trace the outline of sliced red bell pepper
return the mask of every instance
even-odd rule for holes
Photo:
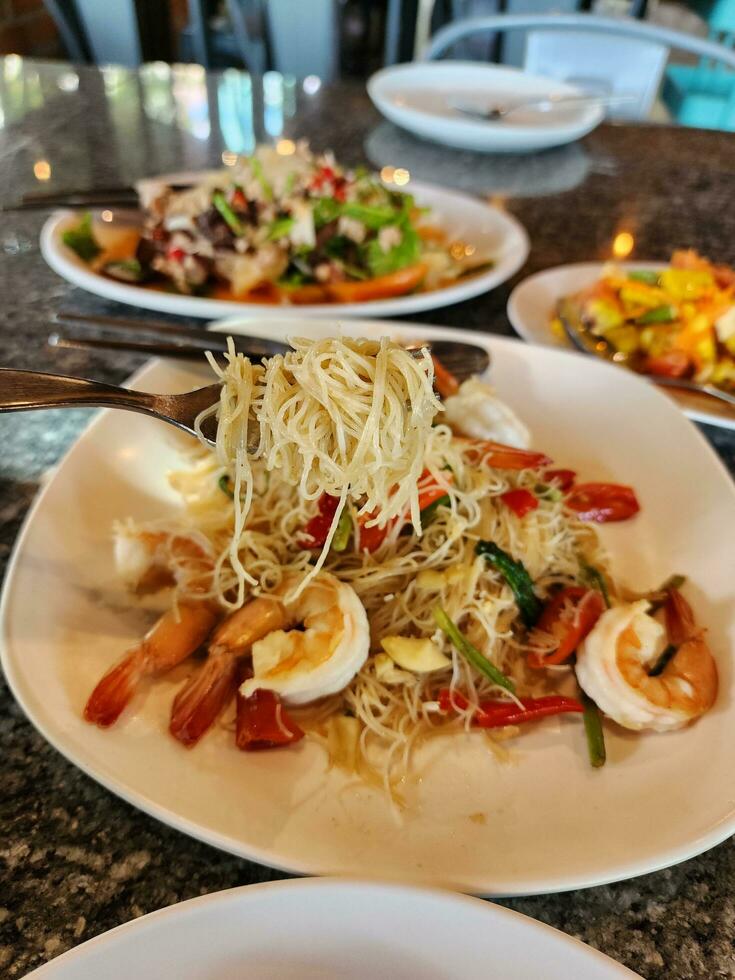
[[[472,720],[474,725],[481,728],[493,728],[519,724],[562,713],[582,713],[584,709],[580,701],[570,697],[554,695],[537,698],[523,697],[518,699],[524,707],[520,708],[514,701],[487,700],[479,703]],[[439,704],[441,712],[462,711],[469,707],[469,702],[461,693],[443,689],[439,695]]]
[[[466,457],[470,462],[478,465],[483,464],[501,469],[518,470],[529,468],[535,469],[550,463],[552,459],[540,452],[524,450],[491,441],[472,439],[461,439]]]
[[[441,398],[447,398],[456,394],[459,390],[460,385],[458,379],[447,369],[443,365],[433,353],[431,356],[434,369],[434,385]]]
[[[692,363],[685,351],[674,349],[658,355],[649,357],[645,361],[643,369],[645,373],[672,378],[679,378],[686,375],[692,367]]]
[[[375,551],[383,542],[390,529],[395,525],[397,518],[387,522],[384,526],[373,525],[369,527],[364,527],[367,522],[375,517],[375,513],[361,517],[358,522],[360,527],[360,550]],[[446,488],[437,483],[429,470],[425,469],[420,477],[418,485],[418,497],[419,509],[421,513],[448,494]],[[451,474],[447,474],[447,482],[452,483]]]
[[[276,693],[263,689],[258,689],[251,695],[245,698],[239,691],[237,695],[236,742],[239,749],[250,751],[267,749],[295,743],[304,737],[304,731],[291,719]]]
[[[537,497],[531,491],[521,488],[511,490],[507,491],[500,495],[500,499],[510,508],[517,517],[522,518],[530,512],[538,508],[539,504]]]
[[[564,493],[570,490],[574,484],[576,477],[576,472],[570,469],[552,469],[544,472],[543,479],[545,483],[555,483],[559,490]]]
[[[542,668],[549,665],[561,664],[570,657],[594,626],[605,609],[604,598],[599,591],[577,586],[569,586],[556,593],[546,605],[538,622],[536,629],[557,639],[558,644],[555,650],[543,655],[532,650],[528,658],[528,665],[534,668]],[[529,644],[533,647],[533,633]]]
[[[577,484],[566,497],[566,506],[575,511],[580,519],[600,523],[622,521],[634,516],[640,509],[635,493],[631,487],[617,484],[595,483]]]

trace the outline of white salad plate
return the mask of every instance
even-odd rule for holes
[[[528,917],[486,902],[437,890],[346,879],[296,879],[242,887],[200,897],[157,911],[114,929],[70,951],[30,974],[36,980],[121,980],[175,977],[179,980],[230,980],[243,976],[251,980],[418,980],[528,980],[533,977],[555,980],[583,977],[588,980],[631,980],[638,976],[592,948]]]
[[[40,247],[44,258],[54,271],[71,283],[99,296],[143,309],[212,319],[237,314],[255,314],[260,317],[282,317],[288,310],[301,317],[389,316],[409,314],[454,304],[485,293],[511,278],[525,262],[529,249],[528,235],[522,225],[509,213],[479,198],[437,186],[409,180],[400,190],[413,194],[418,205],[429,209],[427,220],[445,230],[449,241],[460,240],[474,247],[476,255],[494,263],[485,271],[462,278],[453,285],[435,290],[391,298],[351,304],[318,304],[291,306],[189,296],[116,281],[90,269],[87,264],[63,243],[62,233],[79,221],[79,212],[59,211],[48,217],[41,232]],[[193,180],[198,175],[189,173],[162,176],[160,181]]]
[[[164,424],[137,414],[101,412],[54,471],[28,515],[8,570],[0,618],[2,667],[19,704],[44,737],[78,767],[119,796],[172,827],[236,855],[296,873],[376,876],[443,885],[483,895],[554,892],[628,878],[684,860],[727,838],[735,828],[735,756],[731,748],[735,717],[731,663],[735,642],[732,541],[726,530],[735,526],[735,486],[710,446],[670,400],[636,377],[606,364],[481,333],[385,321],[345,321],[344,334],[376,337],[458,339],[486,346],[492,357],[490,376],[500,395],[530,425],[535,445],[585,478],[632,484],[643,508],[634,520],[601,527],[616,577],[635,590],[651,589],[677,571],[688,576],[686,590],[719,664],[720,692],[715,708],[689,729],[663,735],[637,735],[607,726],[608,763],[601,771],[590,768],[580,719],[547,719],[508,744],[508,760],[497,759],[480,733],[433,739],[417,751],[413,778],[402,786],[405,808],[398,810],[382,791],[330,767],[322,747],[306,739],[290,750],[243,754],[235,748],[229,717],[188,751],[167,734],[171,700],[188,671],[181,666],[146,689],[114,727],[103,731],[82,720],[84,703],[99,678],[143,633],[153,617],[125,592],[113,568],[110,527],[117,518],[160,518],[177,505],[166,474],[187,464],[182,452],[191,442]],[[134,388],[171,393],[212,381],[208,369],[158,359],[143,367],[131,381]],[[273,321],[239,320],[241,331],[276,337],[335,334],[335,321]],[[38,615],[38,596],[44,596],[44,615]]]
[[[486,152],[529,153],[578,140],[596,127],[604,117],[604,109],[594,104],[558,106],[550,112],[531,108],[520,109],[498,121],[487,121],[468,114],[456,106],[482,111],[492,107],[502,107],[525,100],[581,94],[581,90],[575,86],[527,73],[515,68],[460,61],[434,61],[398,65],[381,69],[369,79],[367,88],[373,103],[388,120],[420,137],[456,148]]]
[[[574,349],[566,337],[556,337],[551,328],[550,323],[558,300],[590,286],[602,276],[607,263],[587,262],[554,267],[531,275],[518,284],[510,295],[507,306],[507,315],[516,332],[530,343],[548,347]],[[665,393],[679,405],[686,415],[698,421],[735,430],[735,409],[710,397],[676,389],[662,388]],[[657,271],[669,267],[666,262],[631,261],[614,263],[623,270],[646,269]]]

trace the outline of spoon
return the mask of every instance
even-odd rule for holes
[[[450,100],[451,107],[465,114],[488,121],[500,121],[510,114],[522,109],[533,109],[540,112],[550,112],[559,107],[579,105],[597,105],[606,107],[639,101],[636,96],[626,95],[595,95],[582,93],[570,95],[539,97],[509,104],[504,106],[479,107],[466,103]]]
[[[576,349],[585,354],[600,357],[613,363],[627,367],[643,377],[660,386],[679,389],[713,398],[735,408],[735,396],[713,385],[696,383],[687,379],[648,374],[641,371],[637,371],[627,356],[614,349],[604,337],[591,334],[568,301],[561,301],[558,306],[557,315],[569,340]]]

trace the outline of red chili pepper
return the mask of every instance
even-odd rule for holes
[[[313,177],[310,186],[311,189],[318,190],[327,182],[334,182],[336,175],[333,169],[328,166],[322,166]]]
[[[481,728],[493,728],[520,724],[553,715],[565,713],[581,713],[585,710],[579,701],[570,697],[553,695],[536,698],[518,698],[523,706],[520,709],[516,703],[508,701],[489,700],[480,702],[473,716],[473,724]],[[466,710],[470,702],[461,694],[444,688],[439,695],[440,710],[447,713],[453,710]]]
[[[343,177],[339,177],[334,180],[334,184],[333,197],[340,203],[346,201],[347,185],[347,180]]]
[[[554,482],[563,493],[571,489],[574,484],[576,477],[576,472],[569,469],[552,469],[544,472],[543,478],[546,483],[550,483]]]
[[[301,546],[308,549],[321,548],[326,542],[331,525],[339,503],[339,498],[325,493],[318,500],[318,513],[308,521],[302,532]]]
[[[245,697],[237,692],[236,743],[239,749],[249,751],[267,749],[295,743],[304,737],[304,732],[290,717],[283,706],[277,694],[269,690],[257,689],[251,696]]]
[[[691,369],[692,363],[688,355],[683,351],[674,349],[656,356],[647,357],[643,369],[645,373],[673,378],[679,378],[685,376]]]
[[[551,462],[550,458],[540,452],[524,450],[491,441],[471,439],[457,440],[463,445],[465,454],[470,462],[477,465],[482,464],[501,469],[520,470],[528,468],[538,468]]]
[[[237,209],[244,210],[247,208],[248,203],[242,188],[236,188],[233,193],[231,199],[231,205]]]
[[[500,495],[500,499],[510,508],[517,517],[521,518],[538,507],[538,500],[535,495],[526,489],[520,488],[507,491]]]
[[[180,262],[184,259],[187,254],[185,250],[181,248],[173,248],[168,250],[167,255],[168,259]]]
[[[586,483],[575,486],[566,498],[566,505],[577,513],[579,519],[601,523],[625,520],[633,516],[641,509],[632,487],[623,485],[599,483]]]
[[[441,362],[433,353],[431,356],[434,369],[434,385],[441,398],[447,398],[456,394],[459,390],[460,385],[458,380]]]
[[[529,654],[528,665],[534,668],[542,668],[549,665],[560,664],[568,659],[591,630],[605,609],[604,599],[598,591],[570,585],[555,594],[546,605],[537,625],[536,629],[557,639],[558,644],[555,650],[543,655],[534,651]]]
[[[373,525],[369,527],[364,526],[367,521],[371,519],[377,515],[373,513],[359,519],[360,533],[360,549],[373,553],[382,544],[389,531],[396,523],[397,519],[390,520],[383,526]],[[423,471],[418,484],[419,495],[418,500],[420,512],[424,510],[447,494],[446,488],[436,483],[429,469]],[[447,482],[452,483],[451,474],[447,473]]]

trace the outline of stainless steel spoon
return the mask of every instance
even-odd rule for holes
[[[487,121],[500,121],[516,111],[531,109],[542,113],[550,112],[559,107],[585,106],[590,105],[604,107],[610,107],[639,101],[637,97],[628,95],[607,95],[575,94],[555,97],[549,96],[526,99],[501,106],[478,107],[469,103],[452,100],[450,104],[452,108],[467,115]]]

